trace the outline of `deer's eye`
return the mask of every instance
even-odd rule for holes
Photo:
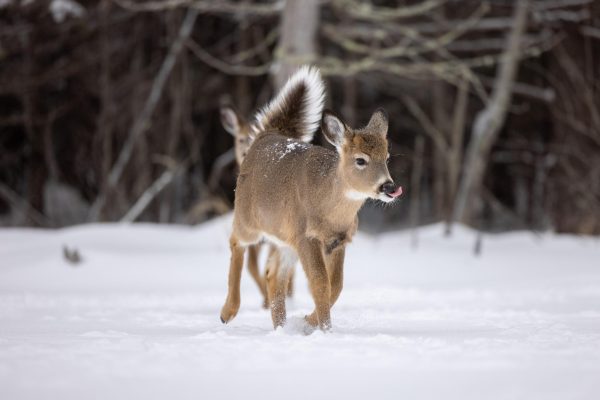
[[[367,161],[363,158],[360,157],[355,159],[355,162],[357,166],[365,166],[367,163]]]

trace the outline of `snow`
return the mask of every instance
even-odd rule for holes
[[[64,22],[68,16],[77,17],[82,17],[86,12],[85,8],[75,0],[51,0],[49,3],[49,10],[55,22],[60,23]],[[0,0],[0,9],[13,5],[14,0]],[[21,0],[19,4],[22,7],[27,6],[37,0]]]
[[[280,150],[276,150],[280,153],[278,161],[282,159],[287,155],[294,152],[303,151],[308,149],[309,147],[308,145],[302,142],[287,138],[286,141],[287,143],[284,149]]]
[[[86,10],[82,5],[77,2],[73,0],[52,0],[49,7],[51,13],[55,22],[58,23],[62,23],[69,16],[77,17],[81,17],[85,14]]]
[[[89,225],[54,231],[23,229],[0,229],[0,399],[135,399],[221,399],[244,398],[284,399],[329,398],[354,399],[593,399],[600,389],[600,252],[599,239],[549,235],[538,237],[522,232],[485,237],[482,257],[472,256],[474,233],[460,226],[451,239],[444,238],[439,224],[420,229],[418,250],[411,249],[409,231],[370,236],[359,233],[347,251],[344,291],[332,312],[334,331],[304,335],[302,317],[313,309],[302,270],[297,271],[295,298],[288,303],[288,326],[273,332],[268,312],[260,308],[260,294],[245,271],[242,284],[242,308],[230,325],[221,325],[218,313],[225,297],[229,254],[227,240],[232,220],[229,216],[195,227],[144,225]],[[62,246],[78,249],[84,261],[73,266],[62,258]]]
[[[311,147],[310,145],[300,141],[289,138],[287,138],[285,142],[276,142],[272,144],[267,148],[268,154],[267,158],[274,162],[280,161],[289,154],[294,153],[301,153],[307,150]]]

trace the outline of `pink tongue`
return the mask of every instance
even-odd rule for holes
[[[402,188],[401,186],[397,186],[399,187],[394,192],[387,194],[390,196],[394,198],[398,197],[403,193]]]

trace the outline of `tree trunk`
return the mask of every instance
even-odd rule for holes
[[[281,37],[276,56],[279,60],[280,65],[274,76],[276,88],[281,88],[285,83],[288,78],[298,66],[312,61],[317,53],[316,40],[319,22],[319,14],[320,0],[304,0],[302,1],[287,1],[283,13],[281,23]]]
[[[485,109],[478,113],[473,126],[472,135],[467,151],[467,158],[465,163],[463,176],[458,191],[452,219],[454,221],[466,221],[469,217],[466,212],[469,206],[474,204],[473,199],[477,194],[481,185],[490,151],[496,139],[505,119],[511,99],[512,89],[516,74],[521,51],[521,39],[525,29],[529,4],[529,0],[524,0],[517,3],[514,16],[514,23],[507,44],[495,83],[491,98]]]
[[[424,151],[424,139],[421,135],[416,138],[415,146],[412,170],[411,179],[410,210],[410,221],[412,234],[411,237],[411,247],[416,248],[418,244],[418,238],[417,231],[419,223],[420,211],[420,200],[422,176],[422,171]]]
[[[448,192],[447,179],[447,157],[438,146],[433,146],[433,177],[434,213],[436,219],[442,217],[445,213],[447,205],[446,200],[446,195]],[[445,109],[447,101],[447,89],[445,81],[437,80],[433,86],[433,96],[432,100],[433,110],[433,122],[438,131],[444,139],[447,144],[448,128],[449,125],[448,116]]]
[[[452,130],[450,139],[449,152],[447,159],[447,177],[448,181],[447,206],[445,218],[446,223],[445,234],[448,235],[451,233],[451,226],[453,209],[456,199],[456,195],[462,159],[463,142],[468,103],[468,89],[469,85],[467,81],[463,79],[457,89],[458,92],[453,113]]]

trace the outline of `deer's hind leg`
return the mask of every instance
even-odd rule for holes
[[[287,287],[289,278],[289,272],[297,261],[297,257],[295,253],[292,249],[286,247],[280,248],[271,247],[266,271],[268,294],[274,328],[285,325],[286,319],[286,303],[285,305]]]
[[[236,315],[240,306],[240,285],[245,249],[241,244],[236,236],[232,234],[230,241],[231,256],[228,283],[228,294],[224,305],[221,311],[220,318],[223,323],[229,323]]]
[[[273,325],[276,328],[285,324],[286,317],[285,296],[283,290],[284,288],[279,271],[279,256],[276,251],[272,251],[267,262],[266,279],[269,303]]]
[[[288,298],[292,298],[294,294],[294,285],[295,267],[291,268],[290,269],[288,275],[287,288],[286,293]]]
[[[247,268],[250,274],[255,281],[263,297],[263,308],[268,308],[268,297],[266,285],[266,273],[265,278],[260,274],[258,264],[259,252],[261,244],[255,244],[248,246]]]

